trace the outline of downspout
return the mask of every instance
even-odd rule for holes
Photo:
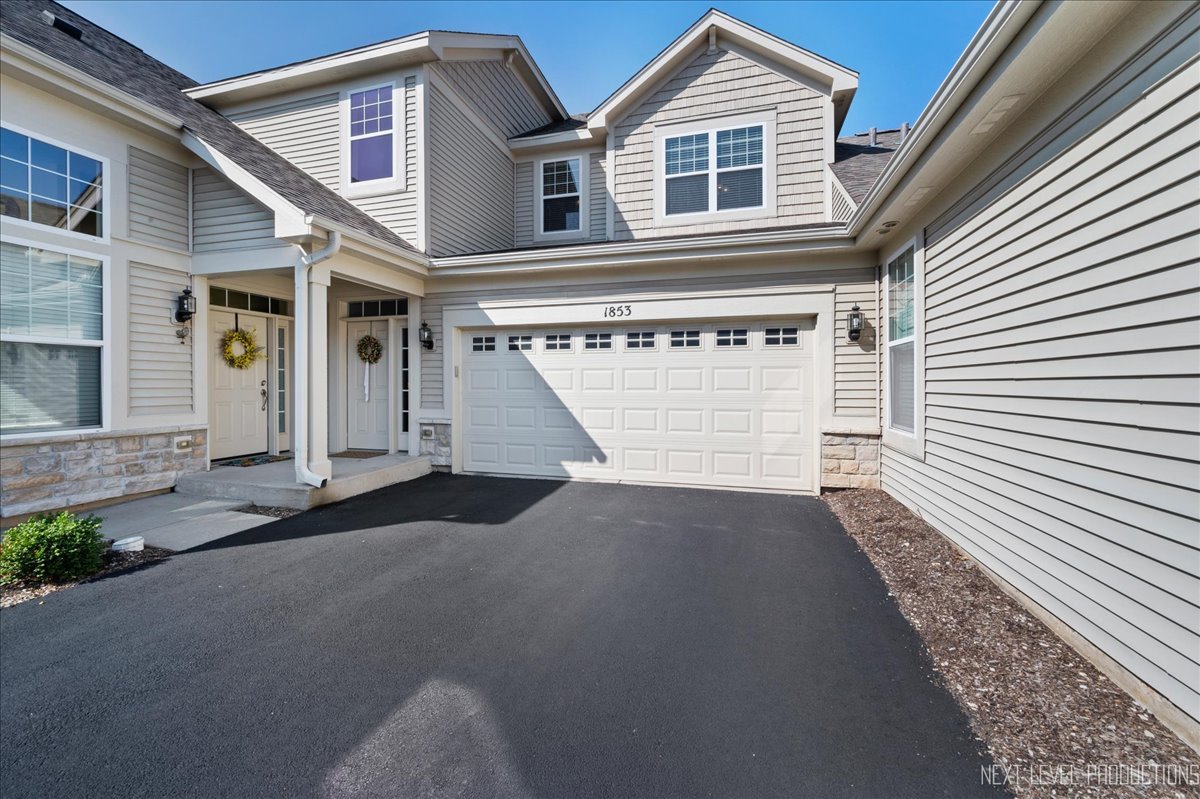
[[[308,338],[309,310],[309,280],[312,267],[335,255],[341,248],[342,236],[340,232],[332,231],[326,246],[316,251],[301,256],[295,268],[295,327],[297,332],[295,344],[295,384],[297,388],[294,404],[294,457],[297,482],[305,483],[318,488],[323,488],[327,482],[326,478],[311,471],[307,457],[309,370],[309,342]]]

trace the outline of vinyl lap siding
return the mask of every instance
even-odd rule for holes
[[[856,207],[842,187],[839,181],[831,175],[832,191],[831,217],[833,222],[845,222],[849,220],[853,213]]]
[[[189,246],[188,189],[188,168],[134,147],[129,147],[128,171],[129,234],[131,238],[168,248],[187,252]]]
[[[514,196],[514,174],[512,161],[435,85],[430,85],[429,155],[429,220],[431,252],[435,257],[512,248],[514,239],[514,212],[509,203]]]
[[[877,387],[876,337],[878,321],[875,283],[839,283],[835,291],[834,332],[834,366],[835,378],[834,413],[838,415],[870,417],[874,419],[878,402]],[[857,303],[867,323],[858,342],[847,341],[847,317]]]
[[[925,461],[884,449],[881,484],[978,559],[1192,716],[1200,719],[1200,541],[1200,324],[1200,159],[1196,134],[1199,84],[1194,63],[1148,90],[1106,123],[1085,125],[1088,135],[951,228],[934,231],[926,251]],[[1158,75],[1146,75],[1141,86],[1152,86]]]
[[[280,241],[274,238],[274,221],[272,213],[256,203],[223,177],[208,167],[193,170],[193,215],[194,219],[193,248],[195,252],[208,252],[280,245]]]
[[[497,133],[506,138],[543,126],[553,120],[531,95],[515,72],[501,61],[445,61],[435,65],[439,72],[456,92],[474,106],[484,118],[494,125]]]
[[[535,218],[533,177],[535,166],[535,162],[523,162],[514,164],[514,247],[528,247],[534,243],[534,230]]]
[[[536,191],[535,180],[536,162],[523,162],[514,164],[514,247],[528,247],[536,244],[534,237]],[[607,206],[606,167],[604,153],[592,153],[587,157],[589,186],[588,197],[588,217],[585,221],[588,226],[585,230],[586,237],[592,241],[604,241],[606,237]],[[562,240],[541,242],[546,246],[562,245]]]
[[[190,283],[190,278],[186,273],[147,264],[129,262],[129,322],[128,363],[129,410],[131,416],[192,413],[193,409],[193,379],[192,342],[186,339],[181,343],[170,315],[180,291]]]
[[[590,158],[589,191],[589,211],[590,223],[589,238],[593,241],[604,241],[607,236],[607,208],[606,161],[603,153],[593,153]]]
[[[334,91],[229,115],[229,118],[250,134],[334,191],[340,190],[339,93]]]
[[[675,235],[760,228],[766,225],[788,225],[825,222],[824,192],[825,188],[823,96],[727,51],[718,50],[717,54],[702,53],[618,123],[614,128],[615,192],[614,239],[621,240],[656,235]],[[760,219],[654,228],[654,124],[755,110],[766,107],[776,108],[777,194],[777,217],[769,220]]]

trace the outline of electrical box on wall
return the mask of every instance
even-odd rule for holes
[[[193,444],[193,440],[191,436],[182,436],[173,438],[173,446],[176,451],[188,451],[192,449]]]
[[[430,439],[434,438],[434,428],[429,426],[423,426],[421,429],[421,437],[426,439]]]

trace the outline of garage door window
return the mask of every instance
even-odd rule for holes
[[[472,339],[472,352],[494,352],[496,348],[495,345],[495,336],[474,336]]]
[[[670,332],[670,348],[699,348],[701,345],[699,330],[679,330]]]
[[[797,327],[768,327],[764,329],[764,346],[772,347],[785,346],[797,346],[799,342],[799,331]]]
[[[718,329],[716,332],[716,343],[717,347],[727,348],[732,347],[748,347],[748,329]]]
[[[546,351],[570,351],[572,348],[572,338],[571,334],[547,334],[545,340],[545,347]]]
[[[652,350],[656,348],[656,334],[652,331],[638,331],[626,333],[626,350]]]
[[[584,344],[585,350],[612,350],[612,333],[589,333],[585,335],[585,342]]]
[[[515,335],[508,337],[508,349],[511,351],[532,351],[532,335]]]

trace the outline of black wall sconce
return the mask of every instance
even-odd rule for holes
[[[847,336],[849,342],[858,342],[862,333],[864,322],[863,314],[861,313],[859,305],[855,304],[852,308],[847,317]]]
[[[428,350],[433,350],[434,344],[432,330],[428,327],[427,322],[423,321],[422,322],[418,332],[418,338],[421,345]]]
[[[182,293],[177,299],[177,306],[174,317],[177,323],[185,323],[191,320],[196,311],[196,299],[190,288],[185,288]]]

